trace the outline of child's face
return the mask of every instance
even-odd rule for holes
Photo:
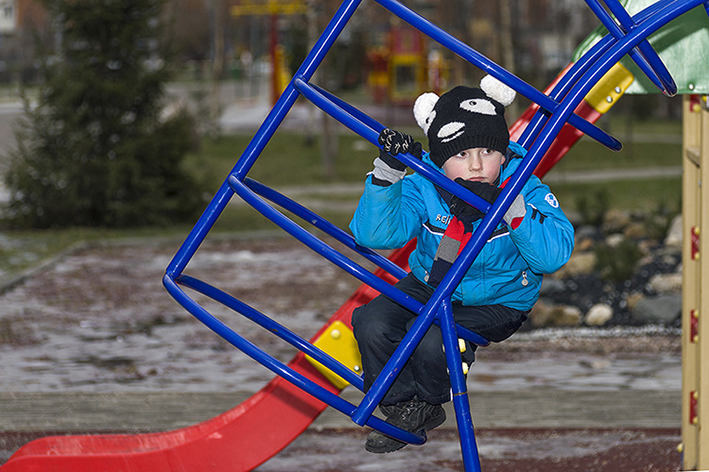
[[[443,165],[443,169],[447,177],[453,180],[460,177],[464,180],[486,182],[484,183],[494,184],[500,174],[501,165],[505,162],[505,156],[498,151],[484,148],[472,148],[460,152],[446,160]]]

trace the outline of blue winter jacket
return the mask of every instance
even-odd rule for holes
[[[528,210],[522,222],[514,231],[501,222],[493,233],[453,294],[453,299],[472,306],[499,304],[520,310],[530,310],[537,300],[543,275],[555,272],[568,261],[574,246],[574,230],[549,188],[533,175],[521,190]],[[418,173],[413,173],[391,186],[373,185],[371,174],[367,178],[363,194],[350,224],[350,228],[358,244],[376,249],[393,249],[402,247],[413,238],[418,238],[416,247],[409,257],[410,270],[419,281],[427,281],[437,249],[448,223],[452,217],[448,206],[431,182]],[[503,166],[500,181],[503,182],[512,175],[523,159],[510,159],[508,154],[508,158]],[[516,143],[510,141],[510,150],[523,157],[527,151]],[[424,153],[423,161],[443,172]],[[480,224],[479,220],[474,223],[474,229]]]

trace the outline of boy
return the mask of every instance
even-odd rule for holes
[[[430,152],[426,155],[410,136],[388,129],[382,131],[378,139],[383,148],[370,175],[350,226],[357,243],[377,249],[400,248],[416,237],[417,244],[409,259],[410,273],[396,284],[397,288],[425,304],[455,259],[461,238],[452,234],[462,227],[467,237],[480,223],[483,213],[415,173],[407,176],[405,165],[393,157],[398,153],[409,152],[491,203],[496,199],[505,183],[518,166],[527,150],[510,140],[503,109],[514,100],[515,91],[488,75],[481,82],[481,89],[459,86],[439,97],[432,93],[422,94],[414,105],[414,116],[428,138]],[[568,261],[574,245],[573,229],[550,189],[533,175],[526,184],[488,240],[453,294],[452,307],[456,322],[494,342],[501,342],[520,328],[538,297],[543,274],[555,272]],[[434,429],[445,421],[445,413],[441,405],[450,400],[450,385],[440,329],[433,324],[379,405],[388,422],[412,432]],[[352,323],[362,358],[365,392],[370,387],[414,321],[416,315],[381,295],[353,312]],[[407,445],[373,430],[366,440],[365,450],[375,453],[393,452]],[[474,361],[474,347],[469,345],[462,358],[467,363]]]

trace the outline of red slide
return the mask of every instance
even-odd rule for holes
[[[54,471],[91,472],[157,472],[161,471],[190,472],[205,470],[241,472],[250,471],[277,454],[305,430],[327,406],[313,397],[281,378],[277,377],[261,390],[238,406],[212,419],[196,425],[168,432],[132,435],[94,435],[46,437],[29,443],[20,449],[0,468],[0,472],[50,472]],[[541,177],[553,166],[580,137],[581,133],[566,124],[534,174]],[[362,285],[310,341],[316,340],[333,322],[340,321],[351,327],[350,320],[353,309],[371,300],[378,293],[366,285]],[[289,363],[290,367],[336,394],[340,390],[317,371],[301,352]],[[586,100],[577,108],[576,113],[594,123],[606,109],[600,111]],[[513,140],[518,137],[537,109],[534,104],[510,128]],[[407,269],[407,258],[413,247],[413,242],[394,252],[390,258],[399,266]],[[610,88],[615,89],[617,78],[610,77],[598,83],[602,86],[601,97]],[[384,277],[382,270],[377,275]]]
[[[206,470],[239,472],[252,470],[279,452],[303,432],[327,406],[280,377],[276,377],[261,390],[238,406],[212,419],[196,425],[168,432],[132,435],[95,435],[46,437],[31,442],[21,448],[0,468],[0,472],[69,472],[160,472],[192,472]],[[373,298],[378,293],[364,283],[333,315],[323,327],[310,341],[314,342],[332,323],[339,321],[351,328],[350,320],[352,311]],[[296,371],[336,394],[340,390],[317,371],[303,354],[299,353],[288,365]],[[407,258],[414,245],[410,245],[393,253],[390,259],[401,267],[408,267]],[[387,280],[385,273],[380,270],[376,274]]]

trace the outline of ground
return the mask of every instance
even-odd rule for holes
[[[269,372],[210,332],[173,301],[160,284],[163,272],[182,241],[148,240],[81,247],[47,265],[0,295],[0,393],[134,392],[233,392],[243,394],[256,391],[272,377]],[[546,388],[572,399],[597,391],[600,404],[607,400],[606,392],[665,392],[675,398],[680,378],[680,338],[677,330],[653,327],[624,330],[548,330],[523,333],[509,341],[481,350],[469,378],[471,395],[530,391]],[[212,283],[244,300],[308,339],[360,284],[296,241],[265,233],[255,237],[220,236],[207,239],[185,272]],[[490,427],[481,414],[478,438],[485,472],[526,470],[643,471],[679,470],[679,419],[666,425],[589,428],[584,423],[569,427]],[[462,470],[456,433],[450,425],[431,433],[428,444],[384,456],[365,454],[362,445],[367,430],[316,425],[258,471],[433,470]],[[295,350],[253,323],[208,300],[200,299],[204,306],[239,333],[283,361],[290,360]],[[0,460],[25,442],[50,432],[17,430],[0,432]],[[498,413],[506,422],[514,424],[515,419]]]

